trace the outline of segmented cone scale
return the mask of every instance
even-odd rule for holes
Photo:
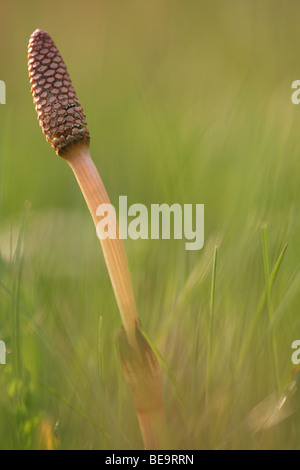
[[[31,35],[28,48],[28,67],[32,94],[40,125],[45,135],[47,140],[58,154],[62,156],[68,147],[79,142],[90,142],[90,136],[87,127],[86,117],[75,92],[65,64],[58,50],[49,34],[42,30],[38,29]]]

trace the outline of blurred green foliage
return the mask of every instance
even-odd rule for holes
[[[130,395],[122,377],[113,338],[121,323],[99,244],[82,196],[67,164],[53,152],[39,128],[31,96],[27,68],[27,44],[31,33],[37,28],[45,29],[53,38],[68,67],[75,88],[86,113],[91,135],[91,152],[113,203],[117,204],[119,195],[127,195],[129,203],[205,203],[205,246],[200,252],[186,252],[183,241],[126,240],[126,247],[142,325],[163,356],[176,383],[165,373],[165,397],[167,416],[175,448],[299,448],[299,412],[274,426],[254,432],[245,424],[248,413],[277,388],[270,341],[275,337],[280,390],[288,386],[292,372],[291,343],[300,336],[299,294],[300,108],[291,103],[291,83],[300,77],[298,48],[300,3],[295,0],[231,1],[211,0],[124,0],[28,2],[3,0],[0,7],[0,79],[6,82],[7,104],[0,106],[0,339],[7,343],[7,365],[0,368],[0,449],[21,448],[118,449],[143,447]],[[271,293],[273,324],[264,304],[242,365],[238,361],[266,284],[263,254],[268,256],[271,271],[286,242],[288,246]],[[219,246],[215,288],[209,407],[205,406],[206,376],[212,263],[215,243]],[[260,226],[267,223],[269,243],[262,249]],[[179,388],[185,397],[184,406],[177,396]]]

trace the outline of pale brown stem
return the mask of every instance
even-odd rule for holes
[[[132,348],[127,339],[125,331],[121,329],[116,333],[116,343],[118,348],[124,375],[133,397],[137,416],[143,438],[145,449],[149,450],[170,449],[168,431],[165,416],[163,397],[163,392],[161,368],[153,351],[145,338],[138,328],[136,332],[137,349]]]
[[[126,334],[129,342],[133,345],[135,344],[135,330],[139,323],[137,311],[130,274],[122,240],[117,237],[116,239],[107,238],[100,240],[104,256],[112,284]],[[90,155],[88,144],[76,144],[70,148],[69,152],[64,157],[67,161],[72,169],[80,187],[89,209],[96,227],[100,219],[96,214],[97,208],[102,204],[111,204],[103,183]],[[116,220],[108,220],[108,226],[111,223],[117,225]]]
[[[169,450],[170,446],[168,438],[168,434],[167,427],[164,414],[164,408],[160,409],[156,409],[151,412],[142,413],[137,411],[137,414],[141,431],[145,445],[145,450]]]
[[[162,379],[160,367],[153,352],[141,335],[139,328],[139,322],[130,274],[122,240],[120,238],[115,213],[110,210],[106,221],[108,226],[116,227],[116,238],[109,237],[101,240],[102,249],[122,319],[126,340],[123,338],[123,347],[119,349],[125,378],[132,393],[143,438],[146,449],[161,449],[167,447],[167,434],[162,393]],[[63,157],[72,169],[88,206],[96,227],[100,221],[96,211],[101,204],[111,204],[103,183],[90,155],[89,147],[86,143],[71,145]]]

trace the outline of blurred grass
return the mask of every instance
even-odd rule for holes
[[[0,79],[6,82],[8,103],[0,108],[0,339],[7,343],[8,365],[0,370],[0,449],[40,447],[79,448],[140,448],[142,444],[131,398],[119,370],[114,347],[114,332],[121,324],[97,238],[82,197],[66,163],[54,154],[38,127],[27,75],[27,45],[31,32],[39,26],[52,35],[65,60],[88,119],[91,136],[91,152],[113,202],[117,204],[119,195],[128,195],[128,203],[205,203],[205,246],[200,252],[185,252],[184,241],[125,241],[142,325],[166,361],[165,402],[175,448],[298,448],[299,412],[273,428],[254,434],[246,426],[240,433],[233,433],[255,406],[277,388],[270,344],[271,333],[275,335],[280,390],[288,387],[291,371],[291,344],[300,332],[299,297],[300,164],[299,109],[291,103],[291,84],[300,74],[297,46],[300,34],[298,23],[300,8],[298,1],[267,0],[263,2],[154,0],[150,1],[53,1],[50,6],[38,1],[1,2],[0,31]],[[252,332],[252,325],[266,283],[260,226],[264,223],[268,226],[269,271],[274,267],[287,241],[287,248],[271,292],[272,326],[265,304]],[[209,408],[205,407],[206,376],[212,267],[215,244],[219,246],[214,302],[214,329],[210,381]],[[17,300],[20,318],[20,373],[17,377],[11,368],[15,355],[12,322]],[[15,268],[14,259],[25,200],[30,203],[21,255],[22,271]],[[184,408],[177,393],[181,388],[186,399]],[[252,341],[243,354],[250,328]],[[39,431],[45,439],[36,439]]]

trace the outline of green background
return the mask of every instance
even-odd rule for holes
[[[187,252],[183,241],[129,240],[125,242],[141,323],[165,359],[164,390],[167,417],[174,449],[223,448],[299,448],[299,416],[293,400],[279,412],[276,407],[276,393],[282,393],[290,383],[293,372],[291,343],[300,337],[299,294],[300,108],[291,103],[291,83],[300,78],[300,54],[299,3],[295,0],[209,0],[51,1],[2,1],[0,7],[0,79],[6,81],[7,105],[0,105],[0,338],[7,344],[7,365],[0,369],[0,449],[52,447],[75,449],[128,449],[143,448],[132,400],[122,375],[113,339],[121,322],[93,223],[68,165],[54,153],[39,128],[31,96],[27,68],[27,46],[31,33],[38,27],[50,33],[66,63],[76,91],[87,116],[91,139],[91,153],[113,203],[117,205],[119,194],[128,196],[128,203],[205,204],[205,245],[201,251]],[[273,282],[266,281],[286,243],[288,244]],[[210,289],[215,244],[218,248],[215,290]],[[209,340],[212,344],[208,386],[207,356]],[[214,312],[212,338],[209,332],[209,313]],[[258,308],[264,291],[266,301]]]

